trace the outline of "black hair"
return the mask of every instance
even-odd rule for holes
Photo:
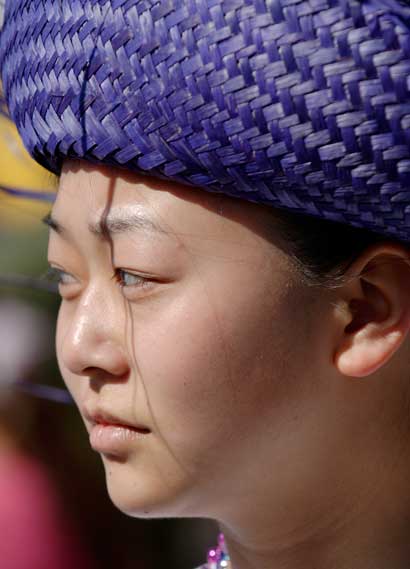
[[[370,246],[384,242],[395,243],[405,247],[410,247],[410,245],[375,232],[344,223],[336,222],[312,216],[296,213],[289,210],[271,208],[274,223],[285,246],[285,251],[297,267],[305,283],[311,286],[335,287],[344,282],[345,272],[354,261]]]

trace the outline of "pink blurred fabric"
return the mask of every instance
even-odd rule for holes
[[[44,466],[36,459],[13,452],[7,452],[0,455],[0,569],[90,569],[95,567],[82,546],[80,538],[73,533],[73,528],[65,515],[57,492]]]

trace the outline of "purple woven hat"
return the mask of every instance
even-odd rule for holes
[[[410,242],[410,6],[398,0],[116,0],[6,0],[5,24],[0,37],[0,67],[9,110],[32,157],[51,171],[59,174],[64,158],[71,157],[123,167],[242,198],[361,227]]]

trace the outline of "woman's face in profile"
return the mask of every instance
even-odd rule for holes
[[[286,500],[289,487],[297,500],[294,486],[295,460],[299,461],[298,477],[303,475],[303,453],[312,452],[311,435],[317,428],[313,417],[321,402],[313,387],[321,382],[317,372],[321,365],[319,335],[312,332],[314,294],[300,284],[285,254],[268,239],[262,207],[149,178],[123,176],[119,171],[69,161],[64,167],[52,216],[62,229],[50,231],[48,258],[51,265],[62,271],[60,289],[62,298],[57,327],[56,348],[61,373],[80,410],[94,449],[102,455],[111,500],[123,511],[139,517],[184,516],[218,517],[241,501],[252,500],[252,493],[274,488],[279,500]],[[317,358],[312,370],[305,369],[307,360]]]

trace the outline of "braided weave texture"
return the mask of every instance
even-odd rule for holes
[[[0,43],[0,62],[3,84],[10,113],[31,156],[57,175],[66,156],[120,167],[291,210],[369,229],[410,242],[410,7],[400,0],[123,0],[8,0]]]

